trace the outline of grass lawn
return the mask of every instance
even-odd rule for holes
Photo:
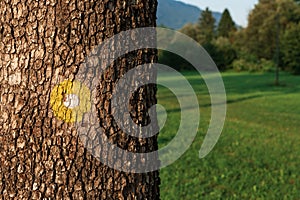
[[[161,170],[161,199],[185,199],[189,200],[210,199],[300,199],[300,76],[294,76],[284,73],[280,76],[283,85],[278,87],[273,86],[274,74],[238,73],[229,72],[222,74],[227,94],[227,117],[221,137],[212,152],[206,157],[200,160],[198,155],[201,145],[209,124],[210,117],[209,96],[206,86],[200,76],[195,72],[183,73],[196,91],[200,105],[201,119],[196,138],[190,148],[181,158],[171,165]],[[158,102],[168,110],[168,119],[159,137],[159,144],[161,148],[170,142],[176,133],[180,122],[180,115],[179,106],[175,96],[166,88],[159,86],[158,95]]]

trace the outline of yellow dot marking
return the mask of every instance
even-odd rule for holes
[[[54,113],[56,117],[66,122],[75,123],[73,122],[78,122],[82,121],[83,114],[91,110],[91,98],[90,100],[91,93],[89,89],[78,81],[74,81],[66,80],[57,85],[54,87],[51,93],[50,100],[50,104]],[[78,98],[77,103],[72,102],[72,106],[67,107],[66,105],[71,105],[67,103],[70,101],[70,97],[74,98]]]

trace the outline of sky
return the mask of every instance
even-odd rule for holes
[[[206,7],[210,7],[208,8],[213,11],[217,11],[222,13],[226,7],[229,10],[231,15],[233,19],[237,24],[242,26],[245,27],[247,26],[247,18],[249,13],[254,7],[258,2],[258,0],[178,0],[192,5],[194,5],[202,9],[205,9]]]

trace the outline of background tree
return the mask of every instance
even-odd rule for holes
[[[153,0],[128,1],[122,0],[103,1],[99,0],[60,0],[38,1],[17,0],[13,1],[0,1],[0,117],[0,190],[2,199],[159,199],[159,182],[158,171],[138,174],[121,172],[110,168],[102,164],[87,150],[77,134],[74,125],[57,118],[52,111],[50,104],[51,89],[66,80],[73,81],[87,56],[94,47],[100,44],[105,40],[122,31],[145,26],[155,26],[157,1]],[[92,81],[99,81],[99,88],[96,102],[99,115],[99,122],[109,141],[128,151],[135,152],[149,152],[157,149],[157,136],[145,139],[139,139],[128,136],[117,126],[112,117],[110,106],[111,102],[111,95],[116,81],[131,68],[144,63],[155,62],[157,58],[156,51],[147,49],[135,51],[117,59],[104,73],[102,77]],[[156,89],[152,84],[139,89],[133,96],[130,105],[133,119],[140,124],[145,124],[149,123],[146,110],[156,102],[155,93]],[[106,156],[105,147],[99,147],[100,155]],[[97,137],[88,138],[89,142],[97,141]],[[114,48],[108,50],[124,48],[115,44]],[[145,72],[145,76],[156,76]],[[65,95],[62,90],[60,95]]]
[[[288,69],[290,69],[293,73],[298,74],[300,74],[300,50],[299,52],[300,46],[300,23],[296,24],[291,24],[290,26],[285,33],[283,39],[282,44],[283,54],[283,59],[284,63]]]
[[[215,19],[212,14],[212,12],[208,9],[210,8],[206,8],[201,14],[198,23],[198,27],[199,31],[198,40],[199,43],[205,45],[203,44],[209,43],[211,42],[215,35]]]
[[[231,65],[236,58],[237,58],[237,54],[235,49],[233,45],[230,41],[229,38],[223,37],[219,37],[213,41],[212,44],[214,47],[214,54],[211,55],[219,69],[221,70],[225,70],[231,68]]]
[[[248,25],[245,31],[246,36],[245,39],[244,44],[246,47],[248,52],[257,56],[258,58],[273,59],[276,47],[277,29],[277,24],[279,19],[280,29],[280,38],[281,38],[285,29],[287,28],[288,24],[299,20],[299,6],[292,0],[278,0],[274,1],[268,0],[260,0],[259,2],[251,12],[248,18]]]
[[[219,37],[229,37],[230,33],[234,31],[236,31],[236,29],[234,21],[233,21],[229,11],[228,9],[225,9],[223,13],[220,21],[218,25],[217,32]]]
[[[199,32],[198,28],[195,24],[187,23],[189,24],[184,25],[179,31],[184,34],[190,37],[196,41],[197,41]]]
[[[246,35],[246,39],[245,44],[249,53],[253,54],[260,58],[272,59],[274,55],[274,51],[276,43],[276,14],[277,6],[275,1],[270,1],[266,0],[264,1],[261,0],[250,13],[248,19],[248,25],[245,31]]]

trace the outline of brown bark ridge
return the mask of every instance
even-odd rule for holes
[[[84,146],[77,133],[73,123],[66,122],[56,117],[51,109],[50,100],[51,89],[65,80],[74,80],[79,69],[92,48],[100,44],[105,40],[122,31],[140,27],[155,26],[157,1],[152,0],[16,0],[0,0],[0,174],[0,199],[159,199],[159,171],[144,173],[127,173],[112,169],[99,162]],[[128,151],[137,152],[149,152],[157,149],[157,136],[145,139],[136,138],[126,135],[115,123],[111,114],[110,104],[112,90],[116,81],[131,68],[144,63],[156,62],[156,50],[142,49],[130,53],[116,60],[101,76],[97,102],[99,113],[100,124],[109,141]],[[150,124],[146,110],[156,102],[156,86],[148,85],[141,88],[133,94],[130,103],[132,118],[140,124]]]

